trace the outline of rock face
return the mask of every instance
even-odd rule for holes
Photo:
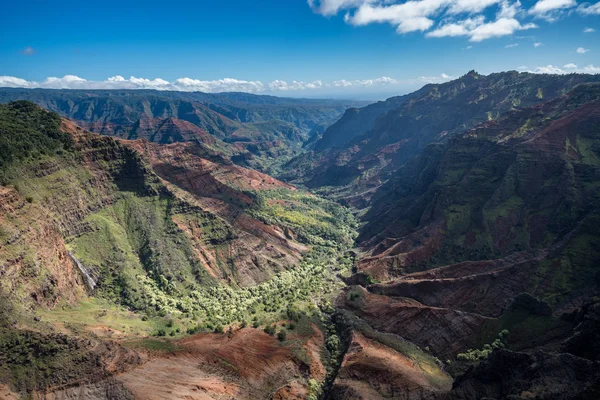
[[[430,145],[394,172],[393,162],[401,159],[399,151],[385,167],[389,177],[374,193],[358,240],[364,252],[355,267],[355,275],[346,281],[363,286],[350,288],[338,300],[338,305],[354,313],[377,331],[399,335],[444,360],[456,379],[453,390],[439,398],[460,399],[567,398],[590,399],[598,397],[599,379],[598,351],[594,345],[598,332],[595,302],[588,300],[600,291],[598,284],[600,200],[597,184],[600,180],[600,86],[587,83],[553,100],[536,106],[510,111],[463,133],[447,131],[451,138]],[[381,393],[369,392],[363,381],[335,392],[350,398],[377,398]],[[460,362],[477,353],[477,349],[489,349],[488,359],[469,369]],[[491,352],[496,335],[506,329],[508,339],[495,347],[509,347]],[[366,139],[353,150],[358,154],[371,143]],[[396,127],[418,130],[404,119]],[[375,123],[394,118],[392,111]],[[386,132],[391,136],[396,126],[391,124]]]
[[[85,283],[70,258],[62,235],[49,212],[35,204],[31,204],[13,188],[0,186],[0,224],[3,243],[0,247],[0,259],[2,263],[0,270],[0,290],[18,302],[27,302],[33,299],[37,305],[52,307],[61,299],[72,303],[85,295]]]
[[[452,264],[460,261],[498,258],[522,251],[548,251],[547,257],[536,255],[516,269],[529,268],[536,270],[550,268],[561,269],[574,289],[584,292],[595,279],[594,261],[599,254],[591,246],[588,254],[578,253],[577,274],[564,258],[582,246],[586,248],[596,233],[595,222],[598,217],[598,193],[594,185],[600,178],[597,149],[600,138],[595,127],[600,121],[600,107],[598,85],[582,86],[567,95],[539,106],[509,113],[497,121],[490,122],[453,139],[440,149],[434,148],[435,158],[426,155],[400,169],[396,177],[383,187],[366,217],[369,221],[359,237],[365,248],[372,248],[371,256],[363,259],[358,269],[386,277],[428,268],[433,264]],[[551,281],[537,280],[535,295],[554,296],[559,290]],[[534,279],[535,273],[526,273],[519,281]],[[460,284],[455,281],[444,281],[445,286]],[[523,291],[518,282],[514,282],[516,292]],[[429,174],[416,173],[419,169],[433,172]],[[486,279],[474,275],[473,279]],[[501,268],[495,274],[502,275]]]
[[[251,192],[283,189],[293,191],[293,187],[264,174],[233,165],[194,143],[179,143],[161,146],[142,141],[119,141],[87,132],[69,121],[63,119],[59,129],[72,137],[74,157],[55,156],[13,171],[14,186],[1,186],[0,191],[0,217],[2,246],[0,250],[2,289],[26,302],[32,299],[41,305],[52,306],[60,300],[74,301],[85,295],[86,285],[65,244],[68,239],[75,255],[95,277],[100,277],[99,290],[113,285],[105,277],[112,274],[126,276],[129,268],[154,272],[180,282],[200,279],[205,285],[215,279],[247,286],[262,282],[277,272],[295,265],[308,247],[294,240],[293,231],[281,226],[271,226],[252,217],[248,212],[255,204]],[[123,289],[134,294],[135,282],[120,279],[125,285]],[[125,243],[119,230],[128,232]],[[136,237],[140,231],[144,232],[139,241]],[[106,216],[114,221],[106,225]],[[130,262],[131,256],[140,261]]]
[[[596,399],[600,394],[600,370],[598,364],[569,354],[550,354],[542,352],[537,352],[530,354],[513,352],[506,350],[497,350],[485,361],[470,370],[455,382],[451,394],[441,398],[446,399],[527,399],[531,398],[540,399]]]
[[[303,398],[310,394],[316,395],[327,374],[320,355],[324,348],[324,335],[311,325],[309,334],[289,332],[287,342],[256,329],[243,329],[226,335],[202,334],[174,344],[184,351],[144,358],[145,350],[129,350],[114,342],[97,339],[100,335],[122,340],[133,323],[152,328],[168,325],[172,337],[185,329],[190,334],[204,329],[195,313],[220,312],[211,328],[232,323],[223,318],[246,318],[232,313],[250,312],[259,300],[279,303],[280,299],[255,296],[252,304],[240,300],[253,296],[253,291],[276,290],[282,283],[294,289],[292,274],[258,288],[239,288],[258,284],[297,266],[303,254],[325,236],[338,244],[350,240],[344,221],[354,222],[349,214],[333,203],[303,192],[267,175],[234,165],[200,144],[191,142],[160,145],[141,140],[132,141],[97,135],[25,101],[0,106],[0,147],[9,149],[10,157],[0,156],[0,382],[10,384],[10,389],[39,398],[123,398],[172,398],[180,395],[192,398]],[[78,312],[77,307],[96,307],[90,293],[103,303],[94,315],[82,315],[93,320],[116,315],[118,330],[102,325],[45,320],[57,311]],[[77,262],[98,281],[88,290]],[[259,312],[281,315],[280,304],[265,305]],[[310,274],[326,274],[325,267],[302,264]],[[218,310],[230,295],[240,301],[222,312]],[[187,325],[173,327],[171,316],[175,314]],[[161,322],[151,327],[150,318]],[[308,278],[303,290],[314,281]],[[134,312],[146,312],[144,319]]]
[[[329,395],[329,399],[384,399],[389,398],[401,400],[418,399],[436,399],[440,393],[448,391],[451,386],[451,378],[445,374],[432,375],[430,371],[425,372],[412,360],[406,356],[376,341],[368,339],[359,333],[354,332],[340,369]]]
[[[295,190],[293,186],[284,183],[262,173],[224,162],[215,162],[201,157],[202,153],[194,143],[178,143],[170,145],[158,145],[142,141],[129,142],[125,140],[124,145],[134,149],[143,155],[166,186],[175,193],[187,197],[186,201],[192,205],[219,218],[232,232],[232,236],[213,242],[203,238],[202,227],[192,220],[181,216],[174,216],[174,222],[185,234],[192,243],[203,263],[212,275],[218,278],[222,277],[220,261],[236,264],[235,278],[238,283],[245,286],[262,282],[271,276],[274,271],[281,270],[298,262],[302,252],[306,251],[307,247],[290,239],[281,228],[267,225],[246,214],[245,209],[252,207],[254,200],[247,192],[251,191],[274,190],[280,189]],[[218,244],[221,248],[227,243],[226,251],[215,248]]]
[[[585,82],[598,82],[600,78],[590,75],[574,75],[562,76],[507,72],[484,76],[472,71],[459,79],[443,84],[427,85],[415,93],[400,98],[394,97],[381,104],[372,105],[353,112],[349,112],[326,132],[313,153],[301,155],[286,167],[292,171],[289,177],[300,174],[301,180],[311,187],[330,186],[336,187],[335,195],[354,205],[364,208],[376,189],[398,169],[432,143],[444,142],[465,130],[494,119],[516,107],[528,107],[553,99]],[[352,128],[346,130],[346,126],[358,127],[362,132],[358,133]]]

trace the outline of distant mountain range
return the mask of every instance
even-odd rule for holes
[[[514,108],[531,106],[549,100],[566,93],[579,84],[600,81],[600,75],[588,75],[574,74],[562,76],[507,72],[485,76],[472,71],[460,78],[443,84],[430,84],[415,92],[404,96],[396,97],[358,109],[349,109],[341,119],[325,131],[322,139],[315,144],[313,151],[299,155],[284,168],[285,173],[281,177],[303,183],[312,188],[331,187],[331,193],[361,208],[375,190],[400,167],[431,143],[447,141],[456,134],[484,122],[495,119]]]
[[[320,137],[325,128],[338,119],[347,108],[366,104],[365,102],[284,98],[243,93],[226,93],[176,92],[149,90],[65,90],[0,88],[0,103],[18,100],[28,100],[74,121],[81,126],[93,132],[128,139],[146,139],[160,144],[188,141],[193,141],[207,145],[230,157],[240,164],[264,170],[268,169],[275,159],[278,164],[298,153],[306,141]]]

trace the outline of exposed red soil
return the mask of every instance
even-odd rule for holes
[[[370,251],[371,255],[361,259],[358,264],[358,269],[378,280],[383,281],[402,275],[405,268],[417,263],[427,261],[431,256],[438,249],[443,238],[443,234],[439,224],[434,224],[425,227],[409,236],[399,239],[391,238],[387,238],[377,244]]]
[[[352,310],[359,316],[364,319],[374,328],[380,331],[399,335],[405,339],[414,342],[423,348],[428,346],[438,357],[451,357],[462,351],[472,348],[476,343],[476,335],[485,323],[493,319],[481,315],[445,308],[426,306],[413,299],[405,298],[394,298],[373,294],[361,288],[362,293],[360,299],[352,301],[345,296],[342,306]]]
[[[85,293],[85,285],[76,267],[69,256],[62,235],[52,217],[42,208],[35,204],[31,204],[12,187],[0,186],[0,224],[8,237],[8,241],[5,246],[0,246],[0,277],[3,291],[17,299],[19,294],[27,296],[18,300],[25,303],[33,299],[37,304],[51,308],[61,300],[72,302],[82,297]],[[32,282],[25,277],[36,276],[41,272],[41,264],[49,273],[43,282]],[[18,249],[29,248],[28,257],[21,253],[12,252],[13,246]]]
[[[20,398],[21,397],[17,394],[13,392],[5,385],[0,384],[0,399],[3,400],[16,400]]]
[[[452,385],[452,378],[440,372],[434,375],[432,371],[423,371],[416,362],[392,349],[377,342],[366,338],[358,332],[352,332],[351,343],[343,361],[332,391],[333,399],[378,399],[391,398],[400,400],[417,399],[434,399],[439,394],[450,390]]]
[[[258,329],[246,328],[234,332],[232,335],[204,334],[195,335],[177,342],[183,349],[171,354],[157,356],[139,368],[118,375],[117,379],[138,398],[151,399],[169,399],[176,398],[199,399],[264,399],[268,398],[287,399],[301,398],[307,391],[307,382],[310,377],[321,381],[325,378],[324,368],[315,349],[323,348],[323,335],[315,328],[313,336],[305,337],[290,334],[286,343],[282,343]],[[306,365],[295,357],[293,351],[295,345],[304,348],[311,365]]]

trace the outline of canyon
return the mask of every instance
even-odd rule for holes
[[[142,91],[71,91],[0,89],[0,167],[0,397],[52,399],[242,399],[596,399],[600,393],[599,309],[600,215],[600,78],[596,75],[541,75],[512,72],[482,75],[472,71],[457,79],[369,105],[359,102],[283,99],[268,96]]]

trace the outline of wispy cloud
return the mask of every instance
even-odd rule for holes
[[[550,21],[554,21],[560,16],[567,10],[576,6],[577,4],[576,0],[538,0],[532,8],[529,9],[529,14],[530,14],[538,18],[542,18]]]
[[[527,70],[527,72],[545,74],[568,74],[573,73],[596,74],[600,74],[600,66],[589,65],[582,67],[578,67],[575,63],[571,63],[561,67],[552,65],[542,66],[537,67],[531,70]]]
[[[518,43],[515,43],[511,44],[505,45],[505,48],[511,48],[518,47],[519,45]]]
[[[441,83],[455,78],[444,73],[437,76],[424,76],[411,79],[398,79],[387,77],[357,80],[338,80],[326,82],[320,80],[310,81],[295,81],[275,80],[267,83],[229,78],[214,80],[202,80],[185,77],[170,81],[159,78],[152,79],[133,77],[127,79],[119,75],[108,78],[102,81],[89,80],[73,75],[66,75],[62,78],[56,77],[50,77],[41,82],[27,80],[10,76],[0,76],[0,87],[64,89],[81,89],[85,90],[104,89],[146,89],[184,91],[190,92],[197,91],[214,93],[221,92],[276,93],[314,91],[324,90],[361,89],[393,88],[402,85],[412,85],[430,83]]]
[[[36,53],[36,50],[33,48],[28,46],[24,48],[19,52],[22,54],[28,56],[30,56]]]
[[[543,44],[544,43],[538,42],[534,42],[533,45],[535,48],[541,47]]]
[[[591,50],[582,47],[578,47],[576,50],[576,52],[580,54],[584,54],[590,51]]]
[[[594,4],[590,3],[582,3],[577,9],[578,12],[584,15],[600,15],[600,1]]]
[[[590,27],[585,27],[587,28],[584,28],[583,32],[586,33],[594,33],[595,31],[595,29]]]

